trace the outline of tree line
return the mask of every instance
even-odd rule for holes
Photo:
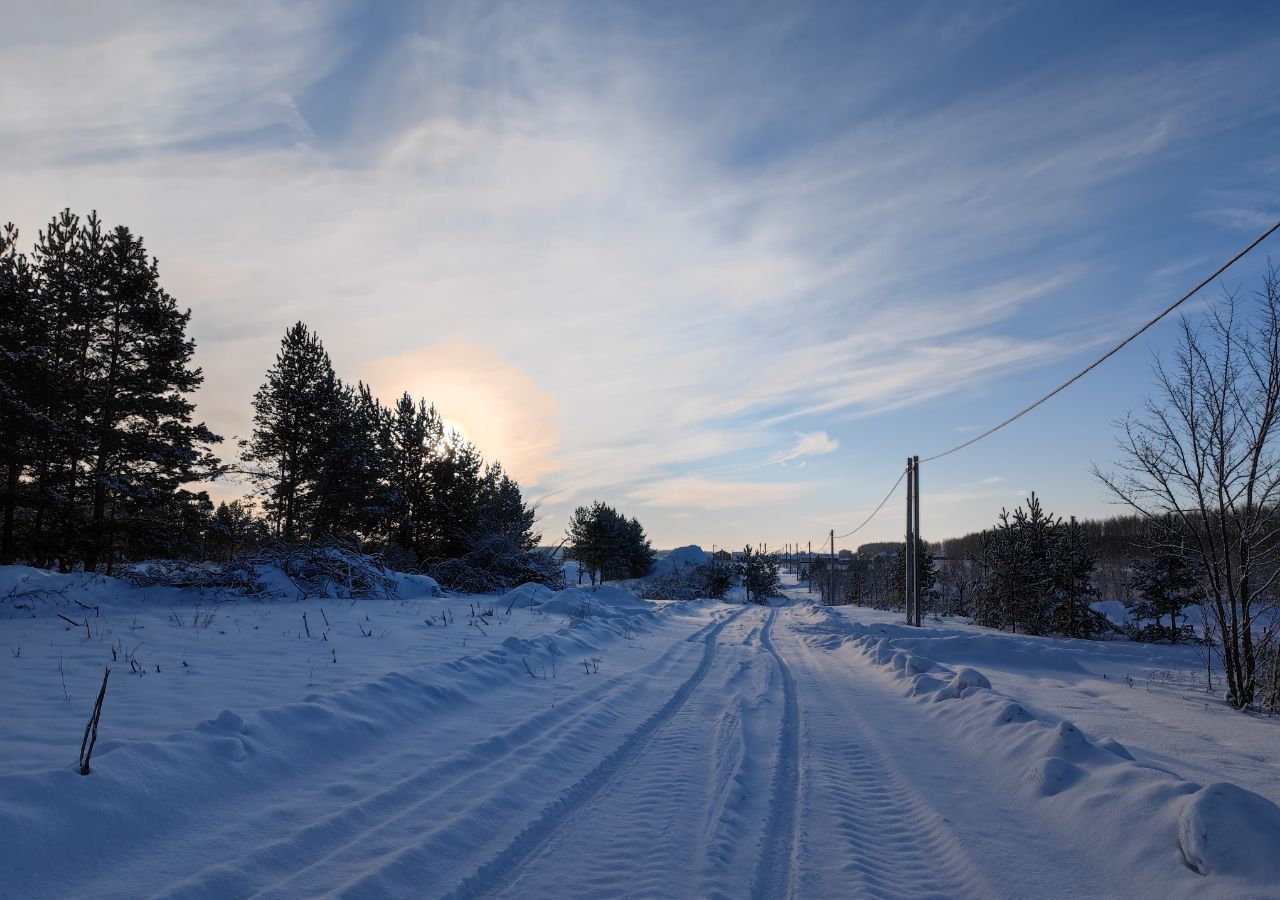
[[[627,517],[602,501],[596,500],[590,505],[576,508],[566,529],[566,556],[578,563],[580,584],[586,576],[592,585],[610,580],[643,578],[653,570],[655,553],[642,525],[637,519]]]
[[[537,552],[536,510],[524,501],[521,490],[497,462],[486,463],[479,449],[459,434],[446,428],[435,406],[404,393],[391,407],[384,405],[364,383],[348,384],[338,377],[320,338],[300,321],[286,331],[276,358],[254,400],[253,434],[242,446],[243,473],[252,478],[272,535],[286,542],[335,537],[367,547],[398,551],[399,558],[438,574],[455,587],[482,590],[547,576],[550,563]]]
[[[157,261],[148,255],[142,239],[124,226],[106,228],[95,212],[83,219],[66,209],[41,230],[29,255],[19,251],[19,232],[10,222],[0,235],[0,464],[4,468],[0,561],[25,559],[42,566],[110,568],[117,558],[180,553],[211,510],[207,493],[186,487],[215,477],[223,468],[211,449],[222,439],[193,418],[192,393],[203,383],[200,369],[192,364],[195,344],[185,333],[190,316],[160,285]]]
[[[204,381],[187,328],[191,317],[160,284],[158,263],[126,226],[106,227],[95,212],[83,218],[65,209],[40,231],[29,254],[21,251],[18,231],[11,223],[0,230],[0,562],[111,571],[116,562],[146,558],[226,558],[269,541],[293,542],[335,539],[397,557],[397,563],[437,571],[460,588],[486,589],[532,578],[554,580],[560,570],[536,550],[535,511],[498,462],[486,462],[477,447],[446,428],[434,406],[406,394],[387,407],[364,385],[340,380],[319,338],[300,321],[287,331],[264,383],[253,398],[253,430],[233,468],[212,452],[223,439],[194,418],[193,393]],[[234,470],[255,484],[254,500],[214,504],[200,485]]]
[[[1131,511],[1128,515],[1092,522],[1063,521],[1043,511],[1034,495],[1013,513],[1002,511],[995,528],[942,543],[944,562],[928,600],[937,609],[971,615],[982,624],[1039,633],[1092,636],[1110,628],[1088,605],[1097,596],[1124,600],[1131,614],[1130,635],[1138,639],[1180,641],[1195,637],[1208,653],[1210,681],[1215,660],[1224,675],[1227,703],[1238,708],[1280,709],[1280,452],[1280,273],[1269,264],[1252,296],[1229,291],[1210,303],[1201,319],[1181,318],[1174,352],[1154,359],[1155,386],[1143,405],[1119,424],[1119,461],[1114,471],[1092,470],[1112,496]],[[882,572],[874,591],[858,581],[856,565],[837,597],[859,601],[869,596],[897,605],[899,594]],[[1196,636],[1185,620],[1186,608],[1195,603],[1203,609],[1204,629]],[[865,558],[869,568],[901,567],[900,553]]]

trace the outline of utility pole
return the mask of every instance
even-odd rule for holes
[[[922,560],[917,558],[920,552],[928,552],[927,548],[923,548],[920,536],[920,501],[919,460],[918,456],[912,456],[912,476],[914,483],[914,489],[912,493],[914,503],[913,518],[916,540],[913,546],[913,559],[914,565],[912,582],[914,595],[913,603],[914,617],[914,625],[918,627],[922,625],[922,605],[921,588],[919,575],[922,570]]]
[[[834,529],[830,530],[830,563],[828,579],[828,606],[834,606],[835,597],[834,592],[835,566]]]
[[[914,604],[915,598],[914,584],[916,569],[914,557],[916,544],[915,528],[914,477],[913,457],[907,457],[906,527],[903,564],[904,568],[905,606],[907,624],[915,624]]]
[[[807,544],[808,547],[806,559],[806,577],[808,593],[813,593],[812,574],[812,546],[810,540]]]

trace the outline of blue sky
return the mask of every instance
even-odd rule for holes
[[[251,398],[286,326],[301,317],[321,334],[343,377],[369,379],[388,400],[405,388],[430,399],[489,455],[499,457],[541,503],[544,531],[557,536],[573,506],[598,496],[641,518],[659,545],[807,541],[852,528],[879,500],[910,452],[926,457],[1001,419],[1074,371],[1280,217],[1280,10],[1272,3],[480,4],[254,2],[207,4],[3,4],[0,49],[8,75],[0,84],[0,212],[30,235],[64,205],[131,225],[159,258],[166,287],[188,306],[206,377],[199,412],[224,435],[247,433]],[[1111,512],[1088,467],[1114,458],[1114,420],[1143,400],[1151,358],[1173,335],[1163,326],[1044,409],[978,446],[922,469],[924,534],[934,538],[982,527],[1033,488],[1056,513],[1090,516]],[[1231,272],[1224,287],[1252,289],[1272,244]],[[897,537],[903,516],[895,502],[858,539]]]

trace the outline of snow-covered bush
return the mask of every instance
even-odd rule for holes
[[[644,588],[644,595],[650,599],[666,601],[689,601],[702,598],[719,599],[724,597],[733,583],[733,570],[729,565],[707,563],[662,571],[649,579]]]
[[[184,560],[171,560],[153,561],[130,567],[121,573],[121,578],[137,587],[151,587],[192,588],[208,590],[226,590],[237,594],[252,595],[263,593],[266,589],[260,578],[253,559],[241,558],[225,564],[202,563]]]
[[[481,593],[504,591],[518,585],[531,582],[545,585],[554,590],[562,589],[565,585],[562,564],[551,552],[539,549],[525,549],[517,535],[497,532],[475,540],[469,552],[464,556],[434,561],[427,566],[428,572],[446,588],[462,592]]]
[[[303,596],[338,596],[352,599],[371,596],[393,598],[398,596],[397,580],[381,558],[359,552],[344,543],[332,540],[322,540],[299,545],[283,546],[260,555],[255,561],[260,564],[276,565],[290,578]]]
[[[781,585],[779,574],[780,565],[776,554],[765,554],[755,552],[747,546],[735,566],[736,573],[744,588],[748,602],[763,604],[767,603],[768,599],[780,593]]]
[[[199,563],[178,560],[150,562],[133,567],[122,576],[136,586],[222,590],[249,596],[277,593],[293,588],[303,597],[335,596],[353,599],[373,596],[391,598],[398,597],[398,579],[381,557],[362,553],[340,541],[324,540],[301,544],[277,544],[254,555],[242,557],[225,564]]]

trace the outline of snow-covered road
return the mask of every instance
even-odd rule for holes
[[[0,823],[11,838],[0,845],[0,895],[8,897],[727,897],[1089,897],[1270,896],[1255,882],[1195,874],[1182,859],[1173,811],[1199,787],[1094,745],[1067,723],[1044,723],[986,685],[980,673],[931,665],[828,609],[797,602],[775,607],[693,604],[611,621],[582,621],[541,637],[514,637],[483,653],[404,669],[371,681],[254,712],[226,712],[190,731],[120,746],[102,758],[87,780],[65,769],[0,777]]]

